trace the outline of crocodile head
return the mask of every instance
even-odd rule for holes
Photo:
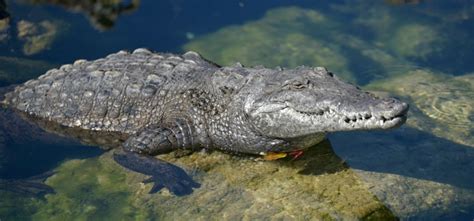
[[[285,70],[278,70],[264,69],[249,75],[250,79],[242,90],[246,94],[244,100],[244,111],[250,122],[259,133],[265,136],[284,139],[299,138],[328,132],[357,130],[386,129],[396,127],[405,122],[408,105],[394,98],[380,98],[370,93],[363,91],[357,87],[343,81],[324,68],[299,67],[295,69]]]

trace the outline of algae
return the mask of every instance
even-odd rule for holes
[[[430,56],[434,56],[439,54],[442,52],[445,45],[444,43],[445,39],[441,33],[432,27],[427,25],[412,23],[414,24],[407,24],[400,27],[395,30],[390,40],[389,45],[390,49],[394,51],[398,54],[404,57],[409,58],[416,58],[424,60],[429,58]]]
[[[416,128],[453,141],[462,144],[474,147],[474,129],[473,125],[474,105],[474,91],[473,74],[454,77],[441,74],[436,74],[431,71],[423,69],[419,69],[407,72],[407,73],[371,83],[366,88],[372,90],[382,90],[391,92],[396,95],[406,97],[410,100],[412,105],[407,124]]]
[[[38,220],[136,220],[147,220],[147,213],[139,208],[135,208],[130,204],[133,199],[133,195],[129,192],[125,181],[126,177],[122,169],[107,158],[102,157],[83,160],[75,160],[67,161],[57,168],[56,174],[48,179],[46,183],[55,189],[56,194],[51,194],[46,196],[46,202],[38,208],[36,213],[31,218]]]
[[[0,189],[0,194],[1,198],[0,203],[0,215],[3,220],[31,220],[31,215],[35,213],[38,207],[40,207],[42,203],[40,199],[35,198],[31,197],[26,197],[23,195],[1,190]]]
[[[408,19],[399,17],[389,10],[375,4],[374,7],[355,9],[349,7],[354,5],[349,3],[345,6],[333,5],[333,11],[353,16],[354,27],[347,26],[348,21],[320,11],[293,7],[280,8],[269,10],[261,19],[243,24],[225,27],[213,33],[196,37],[183,46],[183,50],[193,50],[199,52],[205,57],[222,65],[230,65],[236,62],[249,66],[262,65],[272,67],[278,66],[293,67],[301,65],[316,66],[324,66],[349,81],[363,83],[386,77],[394,67],[405,71],[410,69],[415,65],[410,61],[414,58],[421,60],[428,60],[441,54],[447,45],[442,34],[429,23],[423,24],[414,23]],[[357,29],[364,29],[372,38],[362,35]],[[358,80],[354,79],[357,72]],[[360,10],[365,10],[363,14]],[[351,56],[351,60],[346,59]]]
[[[358,219],[368,216],[375,211],[384,211],[384,207],[366,188],[355,175],[331,149],[330,142],[326,141],[305,152],[303,158],[296,160],[261,161],[254,158],[234,156],[218,152],[206,153],[196,153],[186,157],[176,158],[172,155],[164,155],[163,159],[193,170],[202,186],[191,195],[181,199],[171,196],[166,191],[162,191],[160,196],[148,197],[145,202],[158,205],[156,209],[163,215],[159,219],[171,220],[180,219],[205,219],[211,217],[215,214],[222,214],[226,220],[241,219],[294,219],[298,220],[305,219],[327,220],[336,219]],[[386,209],[385,217],[395,218],[391,212]]]
[[[261,219],[306,219],[329,220],[352,219],[370,219],[370,217],[383,217],[387,220],[396,220],[395,216],[373,195],[345,163],[334,154],[328,140],[307,151],[301,159],[296,160],[286,159],[274,161],[263,161],[258,158],[247,156],[237,156],[216,152],[199,152],[184,156],[179,156],[175,153],[159,156],[162,158],[186,169],[202,186],[194,191],[191,195],[180,197],[175,196],[165,189],[155,194],[147,194],[152,185],[141,183],[147,176],[127,171],[113,161],[111,151],[98,158],[66,161],[58,168],[55,175],[47,179],[47,184],[56,189],[56,194],[46,195],[46,201],[37,206],[33,219],[62,220],[101,220],[105,219],[122,220],[195,220],[214,219],[218,213],[222,220]]]
[[[287,8],[273,9],[268,11],[262,19],[247,23],[243,25],[226,27],[214,33],[204,36],[199,37],[183,46],[184,50],[194,50],[200,52],[205,57],[222,65],[229,65],[238,62],[248,66],[264,65],[270,67],[280,66],[287,67],[293,67],[302,65],[315,66],[324,66],[337,73],[347,79],[353,79],[351,73],[348,69],[348,62],[342,54],[341,49],[337,44],[321,37],[324,33],[317,30],[329,29],[338,24],[328,18],[319,11],[302,9],[295,7],[289,7]]]
[[[22,20],[17,23],[17,30],[18,32],[17,37],[24,42],[22,50],[25,55],[31,55],[36,54],[40,52],[49,48],[55,40],[60,31],[60,23],[47,20],[44,20],[40,22],[35,22]]]

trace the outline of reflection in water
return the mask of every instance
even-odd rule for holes
[[[112,28],[119,16],[123,13],[131,12],[135,10],[139,7],[140,0],[133,0],[128,3],[121,0],[86,0],[82,1],[70,0],[24,0],[27,2],[34,4],[46,4],[57,5],[65,8],[72,11],[77,12],[85,13],[95,27],[100,30],[106,30]]]

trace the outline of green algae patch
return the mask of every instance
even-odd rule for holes
[[[55,189],[57,193],[46,196],[46,201],[38,207],[32,219],[38,220],[206,220],[215,218],[217,213],[222,220],[286,219],[295,220],[315,219],[322,220],[361,219],[375,213],[385,212],[383,217],[393,217],[392,213],[375,197],[344,162],[334,154],[328,141],[323,143],[307,151],[303,157],[297,160],[285,159],[270,162],[247,156],[235,156],[218,152],[206,153],[200,152],[182,156],[174,153],[159,156],[163,159],[185,169],[202,186],[189,195],[181,197],[173,196],[166,188],[155,194],[149,194],[152,184],[142,184],[146,176],[123,169],[114,162],[110,151],[99,158],[67,161],[58,168],[56,174],[48,179],[47,183]],[[322,169],[318,165],[328,165]]]
[[[418,69],[384,80],[377,81],[367,85],[366,89],[388,91],[396,95],[405,97],[411,100],[411,107],[407,123],[411,126],[458,143],[474,147],[474,80],[474,74],[455,77],[441,74],[436,74],[431,71],[427,70]]]
[[[234,156],[218,152],[206,153],[195,153],[181,158],[171,154],[160,156],[165,160],[186,168],[193,168],[189,171],[202,186],[186,197],[176,197],[170,194],[167,190],[163,190],[154,195],[148,195],[143,191],[136,205],[140,207],[152,207],[157,214],[159,220],[205,220],[214,217],[217,213],[224,220],[263,220],[267,219],[286,220],[326,220],[361,219],[374,213],[384,211],[386,217],[394,217],[392,213],[372,194],[344,162],[334,154],[328,141],[307,150],[302,158],[297,160],[283,159],[272,161],[263,161],[258,158],[246,156]],[[327,165],[323,170],[318,165]],[[146,189],[152,188],[147,184]]]
[[[54,67],[55,65],[42,61],[13,57],[8,57],[0,56],[0,85],[3,84],[7,85],[11,84],[20,83],[36,77],[44,73],[48,70]]]
[[[35,22],[24,20],[22,20],[17,23],[17,37],[24,42],[22,50],[25,55],[31,55],[39,53],[49,48],[56,39],[60,31],[61,23],[57,21],[53,21],[45,20],[39,22]]]
[[[103,156],[99,158],[94,158],[83,160],[73,160],[65,162],[57,169],[57,173],[47,180],[47,184],[55,189],[56,194],[51,194],[46,196],[46,201],[32,217],[36,220],[144,220],[148,216],[142,211],[132,206],[132,195],[128,190],[125,173],[121,167],[113,163],[111,159]]]
[[[39,199],[18,194],[6,191],[0,190],[0,194],[1,198],[0,203],[0,216],[2,220],[31,220],[31,215],[36,212],[38,207],[42,204],[42,201]]]
[[[184,50],[193,50],[200,53],[205,57],[221,65],[230,65],[234,63],[239,62],[247,66],[253,66],[262,65],[270,67],[281,66],[290,68],[302,65],[313,66],[324,66],[347,79],[353,79],[350,72],[347,67],[348,63],[347,59],[342,55],[340,47],[334,42],[328,41],[325,33],[311,31],[335,28],[338,24],[329,19],[323,14],[314,10],[307,10],[293,7],[270,10],[266,13],[264,17],[259,20],[247,23],[243,25],[226,27],[214,33],[198,38],[183,46]]]
[[[443,51],[444,41],[443,35],[438,31],[432,27],[427,25],[419,24],[407,24],[402,26],[395,30],[391,39],[389,43],[391,49],[401,56],[409,58],[417,58],[423,60],[428,59],[428,57],[441,53]]]

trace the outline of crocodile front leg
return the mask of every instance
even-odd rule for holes
[[[164,126],[152,125],[129,137],[123,145],[124,152],[114,154],[114,160],[124,167],[133,171],[152,176],[143,182],[145,183],[154,182],[154,185],[149,193],[154,193],[165,187],[178,196],[186,195],[192,193],[193,189],[200,187],[200,184],[195,182],[184,170],[174,165],[150,156],[169,152],[178,148],[190,148],[195,146],[192,136],[192,129],[186,121],[177,119],[171,123],[164,124]]]

